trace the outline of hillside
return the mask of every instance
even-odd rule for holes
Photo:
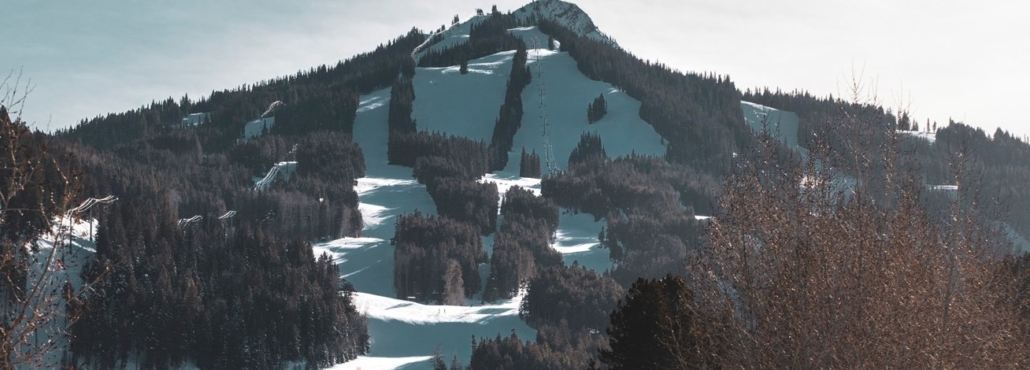
[[[870,214],[896,206],[894,176],[907,178],[939,235],[951,235],[946,213],[971,191],[1010,204],[1005,213],[977,213],[968,226],[1003,228],[1008,239],[1025,249],[1030,221],[1030,195],[1021,181],[1030,179],[1030,146],[1000,130],[992,136],[954,121],[931,133],[911,131],[883,107],[797,93],[739,91],[728,76],[680,72],[636,57],[605,35],[577,5],[557,0],[545,0],[508,12],[488,11],[432,33],[414,29],[366,54],[257,84],[216,92],[205,98],[161,101],[132,111],[95,118],[49,138],[83,174],[77,199],[112,194],[120,201],[95,216],[95,244],[76,236],[75,282],[99,280],[81,300],[89,308],[54,361],[86,368],[126,366],[224,368],[274,368],[300,364],[325,368],[421,368],[439,359],[488,368],[583,368],[610,349],[609,314],[641,290],[641,281],[682,277],[720,236],[708,228],[749,207],[727,208],[728,201],[742,202],[741,187],[755,191],[809,169],[801,179],[760,200],[820,186],[816,178],[829,177],[828,194],[842,203],[830,213],[864,202],[857,194],[869,194]],[[953,152],[959,146],[970,149],[972,166],[983,175],[978,181],[955,186]],[[756,158],[777,171],[762,172],[753,189],[733,182],[748,174]],[[880,153],[890,143],[908,156],[897,167]],[[780,233],[741,232],[741,241]]]

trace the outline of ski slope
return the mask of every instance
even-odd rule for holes
[[[417,68],[413,80],[415,95],[412,118],[417,122],[418,129],[434,132],[442,132],[465,137],[489,144],[501,104],[504,100],[506,85],[510,73],[514,51],[507,51],[469,61],[468,74],[460,75],[458,66],[439,68]]]
[[[275,116],[271,117],[262,117],[246,123],[244,127],[244,139],[248,139],[260,136],[264,132],[271,130],[275,123]]]
[[[641,103],[607,83],[589,79],[579,71],[575,60],[566,53],[540,49],[529,50],[528,65],[533,74],[533,80],[522,92],[524,114],[521,127],[515,136],[506,171],[518,170],[521,150],[534,151],[541,156],[542,163],[546,151],[544,122],[547,122],[546,135],[552,146],[555,165],[560,169],[567,168],[568,158],[584,133],[592,133],[599,136],[609,157],[613,158],[634,153],[662,156],[667,152],[664,142],[651,125],[641,119],[638,114]],[[602,94],[606,101],[608,113],[600,120],[592,125],[588,123],[586,114],[588,104]]]
[[[388,165],[387,158],[389,88],[360,97],[352,138],[362,147],[366,162],[366,177],[357,180],[359,207],[365,221],[361,237],[340,239],[315,245],[315,253],[329,253],[338,264],[341,275],[355,286],[355,306],[367,315],[372,343],[370,353],[338,368],[392,368],[421,366],[437,348],[446,360],[456,356],[465,363],[471,354],[470,339],[517,333],[521,338],[533,339],[536,332],[517,317],[522,296],[498,302],[481,302],[479,297],[469,297],[471,305],[466,307],[423,304],[395,298],[393,286],[393,247],[389,241],[394,236],[396,216],[416,211],[435,215],[435,206],[423,185],[413,181],[410,168]],[[611,157],[634,153],[664,155],[666,149],[659,135],[637,115],[640,103],[606,83],[590,80],[579,72],[573,59],[566,54],[545,49],[529,50],[529,66],[534,69],[534,80],[523,92],[523,124],[515,138],[508,169],[482,177],[479,182],[496,184],[503,200],[504,193],[513,186],[519,186],[539,194],[540,180],[517,177],[518,156],[523,148],[542,154],[546,151],[542,122],[546,119],[557,165],[565,169],[570,153],[584,133],[598,133]],[[416,68],[412,117],[420,130],[451,134],[489,143],[509,76],[514,52],[506,51],[469,61],[469,73],[461,75],[457,66],[437,68]],[[563,255],[566,264],[576,263],[600,271],[611,269],[607,250],[599,248],[597,236],[604,224],[588,214],[578,214],[563,210],[553,247]],[[443,42],[422,47],[413,54],[417,57],[430,50],[452,46],[467,39],[468,28],[481,17],[474,18],[445,30]],[[587,123],[586,106],[602,93],[607,101],[609,114],[593,125]],[[547,39],[535,26],[508,30],[531,45],[546,47]],[[484,249],[491,254],[493,235],[482,238]],[[489,264],[482,264],[479,271],[485,280],[489,273]],[[542,92],[547,104],[540,104]]]
[[[806,158],[808,157],[808,150],[800,146],[798,140],[799,118],[794,112],[783,111],[770,107],[750,102],[742,101],[741,104],[742,113],[746,123],[753,131],[757,132],[768,131],[771,136],[775,137],[782,143],[788,147],[800,153]]]

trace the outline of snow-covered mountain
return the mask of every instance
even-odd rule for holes
[[[475,297],[469,307],[429,305],[393,298],[393,249],[389,241],[393,237],[396,216],[417,211],[433,214],[436,208],[425,187],[412,179],[411,168],[387,164],[389,88],[361,96],[352,139],[363,148],[368,176],[358,180],[358,192],[365,225],[361,238],[346,238],[316,245],[316,253],[329,252],[339,264],[340,273],[360,291],[355,297],[356,306],[368,316],[372,341],[371,354],[337,368],[393,368],[427,360],[437,349],[446,360],[454,356],[465,362],[471,354],[470,339],[517,333],[520,338],[533,339],[536,332],[517,317],[521,294],[512,300],[483,304]],[[496,183],[501,194],[515,184],[539,194],[540,179],[518,177],[519,155],[523,149],[543,155],[548,149],[545,142],[550,142],[556,167],[565,169],[571,152],[585,132],[600,136],[610,158],[635,154],[665,155],[666,144],[652,126],[639,117],[640,102],[608,83],[590,79],[577,70],[576,61],[565,52],[547,49],[548,37],[531,25],[507,30],[530,46],[528,65],[534,77],[522,93],[524,114],[505,170],[488,175],[479,181]],[[466,137],[477,141],[490,142],[499,107],[503,102],[514,51],[505,51],[468,61],[468,74],[459,74],[459,66],[416,68],[414,79],[415,97],[412,114],[418,129]],[[599,248],[597,237],[604,224],[590,215],[563,212],[553,247],[563,254],[566,265],[574,262],[600,272],[612,267],[607,250]],[[524,21],[547,18],[595,40],[611,42],[575,4],[554,0],[531,3],[513,13]],[[442,42],[422,45],[411,54],[416,59],[430,51],[440,51],[467,41],[471,28],[490,15],[478,15],[440,32]],[[608,113],[599,122],[588,123],[586,113],[587,104],[602,94],[607,101]],[[483,247],[491,254],[493,235],[483,238]],[[490,266],[479,267],[485,281]]]
[[[467,298],[468,306],[418,302],[412,297],[396,297],[394,240],[399,216],[414,213],[437,215],[437,207],[426,186],[414,179],[412,167],[390,164],[391,119],[391,81],[413,92],[410,117],[416,130],[457,136],[494,146],[501,107],[514,100],[522,102],[519,126],[503,145],[511,144],[505,168],[479,177],[478,182],[496,184],[501,200],[514,185],[541,195],[541,179],[520,177],[521,152],[538,154],[542,171],[569,169],[569,156],[585,134],[599,137],[609,158],[636,154],[670,158],[675,153],[701,158],[677,168],[694,176],[715,182],[720,173],[706,171],[728,163],[750,131],[768,130],[785,146],[805,156],[802,115],[771,107],[778,104],[755,97],[754,102],[740,101],[741,94],[728,78],[667,73],[663,67],[622,57],[622,50],[576,5],[558,0],[534,1],[514,11],[484,38],[527,46],[524,60],[520,51],[489,48],[451,49],[473,40],[473,30],[494,15],[482,12],[428,35],[413,30],[411,41],[381,60],[393,61],[379,80],[354,82],[360,89],[339,81],[376,75],[376,68],[313,70],[309,77],[313,92],[301,97],[281,96],[265,111],[226,106],[233,100],[206,102],[204,108],[224,115],[235,114],[243,138],[232,138],[237,145],[282,139],[293,125],[314,118],[300,113],[343,101],[346,108],[324,114],[335,119],[354,112],[353,127],[341,124],[364,157],[364,177],[356,179],[353,190],[336,176],[324,181],[345,188],[351,202],[356,192],[362,224],[358,236],[331,240],[324,234],[312,236],[315,255],[328,254],[334,259],[341,277],[354,286],[353,305],[367,317],[371,346],[368,354],[332,368],[347,369],[424,368],[433,353],[467,363],[472,351],[470,340],[517,334],[521,340],[534,340],[537,331],[518,316],[525,290],[513,298],[484,303],[481,294]],[[551,245],[567,266],[575,264],[599,272],[614,270],[609,250],[600,247],[598,237],[607,225],[590,214],[563,209]],[[306,163],[295,148],[284,155],[287,145],[277,145],[275,161],[259,162],[248,169],[255,175],[247,185],[247,194],[277,191],[278,180],[304,179]],[[523,60],[531,77],[517,96],[508,85],[512,68]],[[660,199],[678,207],[672,213],[687,218],[698,207],[681,198],[683,190]],[[607,111],[598,119],[588,118],[588,107],[601,97]],[[563,41],[541,31],[577,40],[565,44],[570,51],[581,45],[577,58],[561,47]],[[492,254],[495,234],[482,237],[483,250]],[[490,263],[477,265],[481,282],[490,275]],[[357,159],[357,149],[343,159],[332,157],[333,164]],[[350,229],[333,235],[353,235],[359,219],[354,218]],[[854,187],[854,181],[842,175],[841,187]],[[319,191],[309,203],[319,206],[323,195]],[[610,213],[613,227],[619,222],[617,208]],[[347,142],[344,135],[339,136],[327,140],[337,143]],[[257,152],[240,151],[236,156],[258,156]],[[220,116],[204,112],[204,123]],[[630,186],[647,188],[648,178]],[[608,58],[583,59],[598,55],[600,47]],[[694,198],[716,196],[699,190]],[[599,60],[606,66],[590,68],[589,63]],[[429,66],[408,68],[422,60]],[[568,30],[555,31],[549,25],[558,25]],[[354,204],[348,203],[347,215],[352,215]],[[80,241],[85,252],[93,245]],[[186,128],[205,125],[184,122]],[[713,147],[723,152],[707,156]],[[304,133],[321,136],[326,130]],[[355,103],[353,91],[361,91]],[[292,197],[286,207],[297,204]]]

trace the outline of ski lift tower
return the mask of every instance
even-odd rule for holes
[[[553,176],[559,171],[555,163],[553,152],[553,147],[550,136],[549,127],[546,110],[546,86],[539,55],[540,49],[539,41],[536,37],[532,37],[531,42],[534,52],[534,64],[537,74],[537,82],[539,102],[539,111],[543,138],[545,161],[547,168],[547,176]]]

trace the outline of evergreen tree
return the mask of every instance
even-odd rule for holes
[[[691,310],[693,294],[682,278],[668,274],[665,278],[648,280],[640,279],[632,285],[625,298],[611,315],[611,325],[607,331],[610,342],[610,349],[600,349],[600,361],[612,370],[625,369],[681,369],[713,367],[702,354],[708,354],[713,348],[708,340],[695,337],[699,317]]]

